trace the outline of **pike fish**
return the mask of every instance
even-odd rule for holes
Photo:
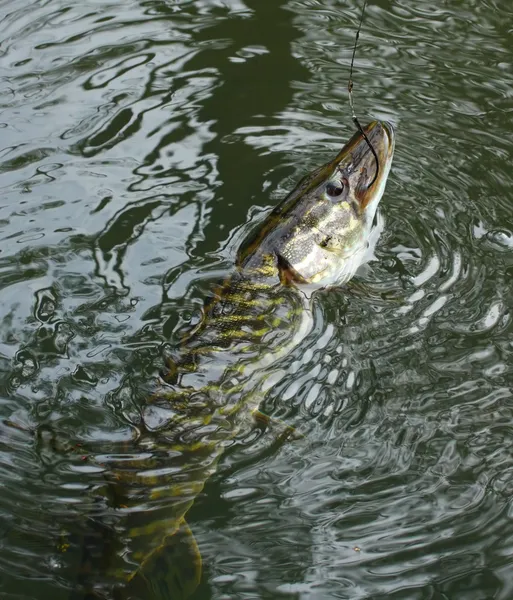
[[[111,567],[118,582],[114,598],[150,600],[172,600],[190,597],[201,578],[201,559],[198,547],[185,519],[187,513],[215,470],[223,453],[248,424],[250,416],[256,413],[264,395],[265,382],[275,365],[304,339],[311,325],[310,298],[316,289],[343,285],[351,279],[364,260],[377,208],[384,191],[394,152],[394,132],[390,123],[373,121],[352,137],[335,158],[303,179],[243,242],[237,254],[235,267],[204,309],[201,321],[178,345],[176,354],[170,359],[168,372],[159,389],[143,409],[141,434],[131,455],[119,457],[111,477],[111,503],[120,519],[115,528],[121,532],[122,542]],[[112,597],[98,587],[91,597]]]

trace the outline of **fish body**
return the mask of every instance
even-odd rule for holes
[[[111,477],[115,507],[123,516],[124,546],[120,563],[113,568],[120,583],[117,598],[174,599],[188,597],[198,584],[201,572],[201,560],[197,546],[185,520],[186,514],[216,468],[220,458],[248,422],[248,417],[257,409],[264,395],[265,382],[275,364],[303,340],[312,325],[309,304],[312,291],[345,283],[352,277],[363,260],[377,207],[384,190],[394,151],[394,134],[390,124],[374,122],[364,128],[368,141],[357,132],[335,158],[303,179],[242,244],[237,254],[234,271],[222,284],[205,308],[200,324],[178,344],[177,352],[169,362],[168,375],[143,410],[140,438],[132,456],[119,461]]]

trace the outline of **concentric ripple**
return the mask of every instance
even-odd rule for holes
[[[177,472],[164,436],[136,440],[143,420],[157,430],[167,416],[159,406],[145,406],[166,354],[180,333],[194,324],[212,285],[229,271],[242,236],[307,172],[326,161],[352,133],[346,85],[360,3],[329,0],[220,0],[93,2],[0,0],[0,301],[3,313],[0,345],[0,597],[9,600],[64,600],[78,586],[86,537],[102,558],[122,561],[129,546],[127,520],[167,514],[166,494],[191,465]],[[187,517],[203,555],[204,573],[194,598],[496,599],[511,600],[513,559],[512,298],[513,253],[511,99],[513,95],[511,7],[495,0],[470,0],[463,4],[399,0],[369,4],[355,62],[354,93],[359,119],[386,118],[397,128],[396,155],[377,223],[380,236],[370,261],[347,288],[319,292],[312,302],[313,326],[301,345],[266,372],[261,409],[273,418],[268,428],[255,428],[251,420],[228,450]],[[111,503],[107,491],[115,471],[125,473],[127,505]],[[94,585],[103,593],[111,582],[107,571]],[[297,436],[283,443],[283,426],[294,426]]]

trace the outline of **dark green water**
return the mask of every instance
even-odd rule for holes
[[[161,368],[162,345],[196,317],[213,279],[229,270],[240,237],[307,172],[327,160],[353,132],[346,97],[346,80],[360,4],[353,0],[40,1],[0,0],[0,369],[0,598],[7,600],[67,600],[76,563],[75,553],[58,550],[59,539],[87,511],[113,442],[125,440],[140,417],[140,386]],[[320,295],[315,304],[315,329],[287,359],[278,382],[265,400],[266,411],[301,429],[305,437],[270,451],[265,437],[241,439],[229,452],[188,516],[204,558],[204,574],[194,599],[260,598],[461,600],[513,598],[513,280],[513,63],[513,6],[509,0],[378,0],[369,6],[356,62],[355,93],[360,119],[387,118],[397,126],[396,155],[378,219],[382,230],[374,261],[357,277],[363,289],[351,295],[342,290]]]

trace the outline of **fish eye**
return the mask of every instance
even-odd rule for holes
[[[329,182],[326,187],[326,192],[329,197],[334,198],[335,198],[341,195],[344,189],[344,184],[341,182]]]

